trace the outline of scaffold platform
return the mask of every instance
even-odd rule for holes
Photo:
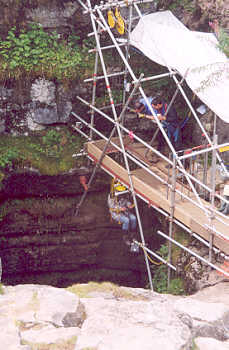
[[[160,208],[169,214],[171,209],[171,188],[168,188],[169,181],[168,178],[168,169],[165,167],[167,163],[162,160],[155,164],[151,164],[149,160],[144,156],[146,148],[137,142],[135,143],[125,142],[124,138],[125,150],[134,156],[140,161],[145,163],[155,176],[151,174],[145,169],[139,167],[131,172],[131,176],[135,192],[138,196],[146,201],[150,206]],[[213,242],[214,246],[229,256],[229,217],[222,221],[218,221],[214,219],[210,222],[209,218],[206,213],[195,201],[195,196],[190,189],[188,185],[183,185],[177,178],[176,183],[176,190],[190,198],[184,198],[178,193],[175,194],[175,201],[174,218],[190,229],[194,233],[196,233],[207,241],[209,241],[210,235],[209,226],[213,223],[215,232]],[[118,152],[116,148],[110,144],[100,164],[101,168],[113,177],[117,178],[128,187],[130,187],[129,176],[127,171],[124,166],[120,165],[116,160],[112,159],[111,154]],[[85,146],[87,152],[90,159],[96,163],[100,161],[106,141],[104,140],[96,140],[98,141],[87,142]],[[201,203],[207,211],[211,207],[208,201],[201,199]],[[120,147],[120,143],[118,138],[114,138],[110,141]],[[224,237],[218,235],[217,232],[222,233]],[[163,181],[159,181],[156,177],[161,177],[159,178]],[[216,211],[215,215],[218,215]]]
[[[84,154],[95,163],[86,187],[77,207],[75,215],[78,215],[98,168],[102,168],[108,174],[128,187],[135,209],[141,242],[136,242],[143,250],[150,288],[153,289],[149,253],[168,266],[168,286],[171,278],[171,270],[176,271],[172,257],[172,245],[176,245],[205,264],[229,277],[229,273],[212,263],[213,253],[218,254],[229,261],[229,217],[217,211],[216,202],[229,203],[221,193],[222,179],[229,177],[229,173],[220,152],[229,151],[229,142],[219,145],[217,131],[218,117],[228,123],[228,113],[216,97],[227,91],[229,83],[225,73],[220,86],[211,86],[210,90],[203,88],[208,72],[209,63],[215,62],[215,71],[218,72],[218,63],[222,61],[222,66],[226,68],[227,57],[219,53],[218,47],[213,43],[216,39],[214,34],[198,32],[198,36],[187,28],[169,11],[148,11],[148,4],[153,0],[138,0],[101,2],[93,7],[90,0],[84,1],[78,0],[82,7],[83,13],[90,16],[93,31],[87,35],[93,37],[95,46],[89,52],[95,54],[93,75],[83,81],[92,84],[92,94],[90,102],[78,95],[76,99],[90,110],[90,118],[79,115],[76,111],[71,113],[78,121],[74,129],[86,139]],[[184,105],[185,118],[192,118],[202,138],[197,144],[189,144],[191,148],[177,151],[162,123],[158,113],[153,109],[148,97],[155,97],[163,85],[155,85],[161,79],[165,79],[166,86],[172,86],[166,99],[169,105],[163,118],[167,118],[169,111],[179,99]],[[168,233],[164,233],[159,230],[155,233],[164,237],[168,245],[168,260],[146,247],[142,223],[136,198],[142,199],[168,221]],[[133,102],[141,99],[146,103],[156,127],[156,131],[150,142],[146,142],[130,129],[127,122],[127,110],[138,114],[138,118],[143,117],[133,107]],[[208,260],[173,239],[173,224],[177,225],[208,248]],[[205,127],[195,102],[199,98],[205,108],[210,108],[212,115],[212,135]],[[142,57],[165,68],[166,71],[159,69],[157,73],[147,66],[143,67]],[[158,131],[166,146],[161,154],[154,144]],[[110,59],[111,55],[119,60],[119,71],[110,71]],[[115,29],[111,24],[108,17],[108,10],[117,14]],[[192,46],[190,40],[180,40],[177,50],[177,33],[192,38]],[[109,123],[110,135],[105,125],[97,120],[98,115]],[[202,44],[206,37],[212,38],[208,42],[209,48]],[[201,55],[190,55],[188,51],[192,48]],[[150,161],[151,154],[160,160],[156,163]],[[163,40],[171,30],[170,41]],[[138,54],[141,69],[135,64]],[[149,90],[149,80],[156,91]],[[174,53],[170,64],[171,54],[171,49]],[[97,89],[97,81],[102,81]],[[220,174],[221,182],[216,181]],[[109,49],[110,55],[105,54]],[[173,167],[168,169],[167,164]],[[103,95],[104,101],[100,103]]]

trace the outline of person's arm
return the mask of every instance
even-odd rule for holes
[[[134,208],[135,204],[134,206],[134,203],[132,203],[129,201],[128,200],[127,205],[128,209],[130,209]]]
[[[137,112],[135,113],[140,113],[144,110],[145,106],[142,104],[140,107],[135,110]]]
[[[130,209],[133,209],[135,205],[133,203],[127,207]]]
[[[157,117],[160,121],[165,120],[166,120],[166,117],[160,114],[157,114]],[[153,115],[145,115],[145,118],[153,120],[157,120],[156,119]]]

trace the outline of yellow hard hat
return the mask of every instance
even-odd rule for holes
[[[115,191],[122,192],[127,190],[127,188],[126,187],[119,183],[120,184],[114,185],[114,187]]]
[[[122,192],[127,190],[127,188],[123,185],[122,184],[117,178],[113,178],[115,179],[112,179],[111,186],[111,192]]]

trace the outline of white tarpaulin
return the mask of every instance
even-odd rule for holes
[[[169,11],[163,11],[150,14],[142,17],[130,35],[130,44],[134,46],[152,60],[161,65],[169,67],[176,70],[185,78],[187,83],[194,93],[218,116],[229,124],[229,61],[227,57],[218,47],[218,42],[214,34],[190,31]]]

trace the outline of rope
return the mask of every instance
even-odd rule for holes
[[[163,262],[157,262],[152,259],[148,254],[143,245],[144,244],[139,243],[139,246],[142,248],[148,259],[152,264],[159,265],[163,264]]]

